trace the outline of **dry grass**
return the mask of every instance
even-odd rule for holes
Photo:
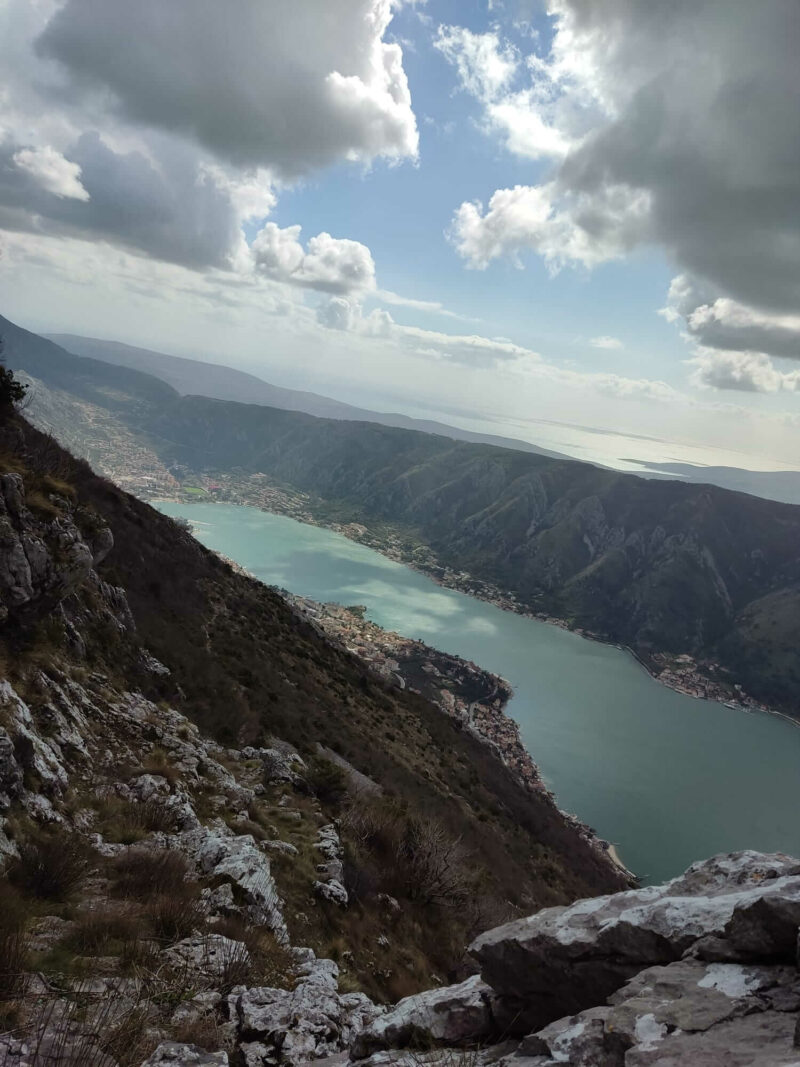
[[[206,910],[201,900],[191,898],[184,892],[157,895],[147,902],[144,914],[152,930],[154,936],[161,942],[174,943],[205,927],[207,916]]]
[[[230,917],[214,925],[214,932],[243,944],[248,962],[244,966],[241,953],[238,960],[231,960],[230,977],[234,977],[237,970],[242,982],[232,982],[232,986],[241,983],[278,988],[291,988],[294,977],[295,962],[289,950],[280,944],[268,928],[249,925],[237,917]]]
[[[8,872],[9,880],[22,891],[37,898],[59,901],[67,901],[78,891],[88,874],[90,854],[88,849],[74,834],[66,839],[62,836],[39,834],[21,843],[19,847],[20,856],[9,865]]]
[[[26,985],[26,971],[28,957],[25,928],[26,924],[26,910],[20,897],[6,881],[2,880],[0,884],[0,1024],[9,1014],[13,1014],[15,1001],[24,996]]]
[[[143,775],[159,776],[166,779],[170,786],[174,786],[181,778],[180,772],[170,761],[170,757],[164,749],[157,747],[145,758],[141,765],[132,772],[132,777],[139,777]]]
[[[190,878],[190,866],[184,855],[176,851],[162,850],[154,851],[132,848],[112,862],[112,871],[115,891],[121,896],[144,900],[150,900],[157,896],[173,895],[185,899],[196,894],[196,887]]]
[[[84,913],[80,915],[66,941],[68,947],[83,955],[118,955],[125,945],[139,936],[139,922],[136,916],[129,910],[105,908]]]
[[[153,832],[173,832],[176,828],[175,815],[159,799],[154,798],[138,803],[115,797],[109,797],[98,801],[95,806],[99,816],[97,828],[107,841],[126,844],[134,844]]]

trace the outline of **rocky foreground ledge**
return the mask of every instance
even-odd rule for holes
[[[371,1005],[363,995],[337,993],[335,964],[309,956],[294,991],[238,988],[215,1002],[239,1037],[233,1054],[175,1042],[163,1042],[142,1067],[241,1064],[252,1067],[282,1063],[358,1067],[660,1067],[799,1067],[800,978],[797,955],[800,914],[800,861],[783,855],[740,852],[695,864],[684,875],[664,885],[581,901],[567,908],[552,908],[484,933],[469,948],[481,972],[454,986],[435,989],[407,998],[388,1010]],[[209,1010],[209,993],[203,1002],[192,1010]],[[4,1063],[25,1063],[25,1058],[7,1058]]]
[[[354,1041],[350,1055],[363,1067],[418,1067],[422,1063],[469,1063],[470,1067],[550,1067],[562,1063],[578,1067],[641,1067],[683,1065],[718,1067],[800,1065],[800,979],[797,952],[800,917],[800,861],[783,855],[740,852],[695,864],[684,875],[666,884],[582,901],[565,908],[552,908],[482,934],[469,948],[481,972],[461,984],[407,998],[367,1027]]]

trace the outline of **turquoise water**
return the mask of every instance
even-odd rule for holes
[[[164,504],[159,505],[166,514],[188,518],[201,542],[236,561],[265,582],[322,601],[367,605],[369,618],[380,625],[471,660],[511,681],[516,694],[507,709],[520,725],[524,741],[562,808],[574,812],[617,846],[624,862],[646,881],[659,881],[681,872],[689,863],[717,852],[746,848],[800,852],[800,728],[773,716],[740,711],[683,696],[655,683],[629,655],[538,621],[526,619],[435,584],[431,580],[337,534],[250,508],[218,504]]]

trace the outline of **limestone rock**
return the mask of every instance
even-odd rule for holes
[[[346,906],[349,901],[349,896],[345,888],[340,882],[335,879],[330,879],[330,881],[324,882],[318,880],[313,883],[313,891],[323,899],[341,906]]]
[[[244,943],[230,939],[219,934],[197,934],[184,939],[164,950],[161,954],[169,964],[196,977],[212,982],[225,976],[227,970],[233,965],[249,962],[249,954]]]
[[[361,1058],[381,1049],[403,1047],[411,1043],[450,1045],[477,1043],[487,1038],[492,1032],[493,1022],[489,1006],[491,991],[477,974],[457,985],[427,991],[403,999],[391,1010],[378,1018],[356,1038],[352,1051],[355,1058]]]
[[[230,1062],[226,1052],[208,1052],[198,1046],[175,1042],[163,1042],[155,1051],[142,1065],[142,1067],[155,1067],[162,1064],[167,1064],[177,1067],[226,1067]]]
[[[264,987],[235,991],[229,999],[230,1017],[238,1021],[242,1052],[246,1063],[260,1064],[276,1062],[278,1057],[285,1063],[296,1065],[343,1051],[351,1046],[358,1033],[376,1018],[380,1011],[363,993],[339,995],[337,988],[338,969],[333,961],[316,958],[310,950],[294,950],[302,961],[298,967],[299,980],[294,991]]]
[[[203,874],[226,879],[239,889],[247,902],[252,923],[268,925],[280,942],[288,943],[288,935],[281,910],[281,902],[271,871],[269,860],[258,847],[252,835],[233,835],[227,826],[219,820],[211,826],[201,826],[180,836],[180,846],[192,856]]]
[[[469,949],[480,965],[483,977],[518,1020],[517,1026],[530,1029],[599,1004],[645,966],[673,962],[688,952],[706,960],[755,961],[761,959],[794,960],[797,927],[800,923],[800,863],[785,856],[742,852],[695,864],[682,876],[666,884],[578,902],[567,908],[551,908],[480,935]]]

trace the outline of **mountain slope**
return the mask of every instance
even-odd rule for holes
[[[800,696],[800,509],[709,486],[645,479],[587,465],[374,424],[319,419],[296,413],[193,396],[183,397],[135,371],[125,387],[111,380],[122,369],[61,353],[52,373],[41,358],[28,358],[23,338],[17,343],[18,363],[48,381],[55,377],[75,393],[108,406],[128,428],[145,437],[162,462],[221,472],[234,467],[262,472],[338,506],[343,517],[397,524],[431,547],[443,563],[515,592],[527,606],[565,618],[646,656],[653,652],[687,653],[716,660],[754,696],[796,714]]]

